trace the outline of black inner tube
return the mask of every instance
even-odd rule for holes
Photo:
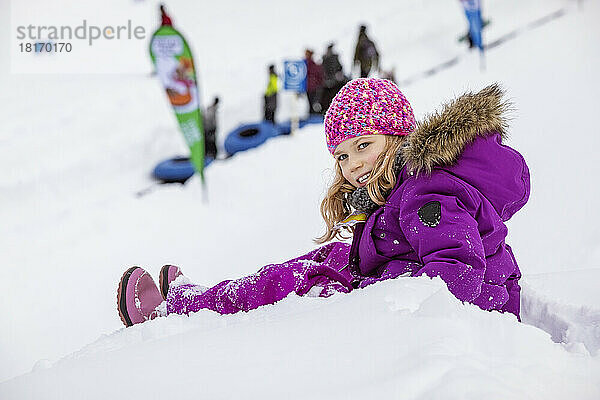
[[[239,135],[241,137],[250,137],[255,135],[259,133],[259,130],[255,128],[249,128],[251,129],[247,129],[240,132]]]

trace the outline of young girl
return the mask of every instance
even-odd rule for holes
[[[518,152],[502,143],[506,128],[505,112],[509,106],[502,98],[503,94],[498,85],[492,85],[475,94],[467,93],[446,105],[441,112],[431,115],[422,123],[416,124],[411,105],[398,88],[391,81],[363,77],[347,83],[335,97],[325,117],[326,144],[335,159],[336,177],[321,205],[321,211],[327,227],[326,233],[317,240],[320,244],[352,232],[352,246],[339,242],[330,243],[285,263],[265,266],[255,274],[236,280],[222,282],[210,288],[190,284],[177,267],[169,265],[162,267],[158,288],[148,273],[136,266],[125,272],[118,287],[118,310],[124,324],[128,326],[171,313],[183,314],[208,309],[224,314],[246,311],[281,300],[291,293],[324,297],[340,292],[346,293],[379,281],[404,276],[440,276],[459,300],[472,303],[483,309],[511,313],[519,317],[520,272],[510,247],[505,242],[507,229],[504,223],[527,202],[529,195],[529,171],[523,158]]]

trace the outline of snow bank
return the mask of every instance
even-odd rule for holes
[[[562,398],[597,399],[600,394],[600,359],[567,352],[539,329],[517,322],[513,316],[480,311],[476,306],[462,304],[449,293],[442,281],[424,278],[401,278],[371,286],[347,295],[337,295],[329,299],[289,297],[275,305],[231,316],[221,316],[206,310],[188,317],[175,315],[152,321],[108,335],[54,365],[0,384],[0,398],[5,399],[55,399],[158,398],[167,395],[172,398],[250,398],[329,399],[333,398],[476,399],[483,397],[493,399],[558,399]]]

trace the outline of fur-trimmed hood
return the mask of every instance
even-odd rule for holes
[[[454,164],[462,153],[466,145],[474,141],[477,136],[485,136],[497,131],[503,139],[506,134],[507,123],[506,112],[511,109],[511,104],[503,99],[504,92],[498,84],[493,84],[476,93],[466,93],[445,105],[441,111],[428,115],[425,120],[417,124],[417,129],[407,137],[408,145],[401,152],[410,172],[417,174],[424,172],[429,174],[434,167]]]
[[[511,104],[503,99],[504,94],[499,85],[493,84],[475,94],[467,93],[448,103],[440,111],[427,116],[423,122],[419,123],[416,130],[408,136],[405,144],[396,156],[395,168],[399,176],[406,165],[406,177],[411,176],[425,181],[435,168],[441,168],[475,188],[489,200],[504,218],[508,218],[516,211],[515,204],[523,204],[529,191],[529,179],[527,167],[521,155],[514,150],[502,144],[507,128],[506,112],[511,109]],[[354,208],[369,214],[379,207],[370,199],[365,186],[347,195],[347,201]]]

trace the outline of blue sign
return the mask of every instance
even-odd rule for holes
[[[286,60],[284,63],[284,89],[300,93],[306,91],[307,66],[305,60],[293,61]]]

